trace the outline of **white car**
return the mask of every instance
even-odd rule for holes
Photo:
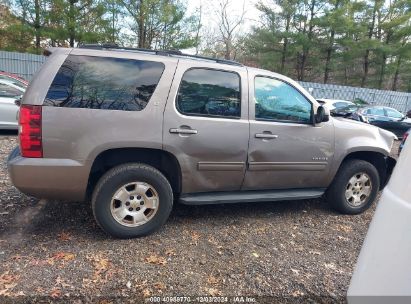
[[[410,189],[411,171],[411,140],[407,140],[405,144],[388,185],[384,189],[374,216],[371,223],[356,266],[348,292],[347,299],[350,304],[361,303],[411,303],[411,193]]]
[[[354,103],[349,101],[344,100],[328,99],[317,99],[317,100],[321,105],[325,106],[330,110],[347,107],[347,106],[354,105]]]
[[[15,104],[15,100],[21,98],[25,91],[25,87],[5,78],[0,78],[0,129],[18,129],[17,114],[19,107]]]

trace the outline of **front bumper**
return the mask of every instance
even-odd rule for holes
[[[15,187],[25,194],[42,199],[53,199],[67,201],[82,201],[85,199],[88,180],[89,169],[83,164],[77,161],[69,159],[26,158],[17,155],[8,160],[8,169],[11,180]]]

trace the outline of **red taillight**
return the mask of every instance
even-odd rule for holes
[[[407,138],[409,134],[409,132],[406,132],[403,136],[403,141],[404,143]]]
[[[41,106],[29,105],[22,105],[20,108],[19,119],[19,123],[20,127],[19,134],[21,154],[23,157],[32,158],[43,158],[42,145],[42,110]]]

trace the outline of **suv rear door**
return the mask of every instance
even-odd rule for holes
[[[262,71],[249,69],[250,139],[248,157],[248,167],[243,186],[243,190],[302,188],[316,188],[325,187],[329,185],[328,174],[334,151],[334,134],[332,121],[313,125],[313,105],[311,100],[303,94],[295,83],[289,83],[287,79],[280,76]]]
[[[183,60],[179,62],[171,88],[164,114],[163,141],[163,149],[170,152],[177,157],[181,167],[182,175],[182,193],[240,190],[245,172],[249,136],[247,71],[245,67],[211,63],[206,61]]]

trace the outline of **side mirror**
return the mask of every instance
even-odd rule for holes
[[[318,123],[330,121],[329,120],[330,113],[329,110],[324,108],[323,106],[319,106],[317,109],[317,112],[315,116],[315,122]]]

